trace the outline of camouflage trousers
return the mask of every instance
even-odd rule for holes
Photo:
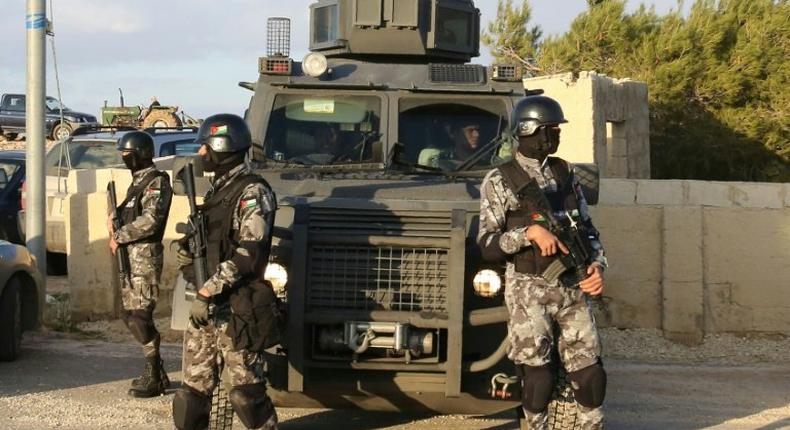
[[[159,292],[158,285],[145,282],[141,282],[137,279],[133,278],[131,283],[125,281],[121,287],[121,296],[123,309],[128,311],[146,309],[155,307]]]
[[[238,386],[265,382],[265,373],[263,355],[245,350],[236,351],[233,347],[231,338],[225,334],[228,322],[224,320],[212,319],[208,325],[196,330],[190,323],[185,333],[185,340],[186,346],[185,353],[184,383],[210,397],[220,378],[220,369],[224,366],[228,371],[231,386]]]
[[[149,325],[155,329],[155,325],[153,319],[153,314],[158,296],[158,286],[140,282],[133,277],[131,284],[128,282],[124,282],[121,288],[122,306],[124,311],[131,312],[133,311],[136,316],[145,320],[137,323]],[[145,357],[154,357],[159,355],[160,337],[157,331],[155,338],[149,342],[142,345],[143,353]]]
[[[509,267],[506,278],[505,301],[509,312],[508,333],[511,345],[508,357],[518,365],[541,366],[550,363],[552,359],[552,347],[556,346],[565,369],[569,372],[578,371],[598,362],[601,351],[600,341],[592,312],[585,294],[577,288],[568,288],[557,282],[550,284],[543,278],[516,273]],[[601,429],[603,424],[603,408],[587,408],[578,404],[579,429]],[[531,429],[546,429],[548,424],[548,413],[544,412],[535,414],[525,410],[525,415]]]

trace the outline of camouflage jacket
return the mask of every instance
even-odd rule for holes
[[[235,209],[232,214],[231,235],[238,238],[239,246],[234,249],[230,258],[220,262],[216,268],[209,268],[209,272],[214,271],[204,285],[211,295],[218,295],[241,280],[246,268],[254,266],[258,247],[260,242],[266,240],[271,234],[270,227],[266,221],[267,215],[276,210],[276,203],[270,190],[261,183],[254,183],[245,187],[235,205]],[[215,178],[207,195],[207,199],[217,191],[237,178],[249,173],[251,169],[245,164],[238,166],[219,178]]]
[[[532,245],[526,238],[526,227],[513,228],[508,230],[506,226],[506,214],[510,211],[519,209],[518,198],[506,185],[499,169],[493,169],[484,178],[481,188],[481,203],[479,229],[477,241],[481,247],[490,246],[493,241],[497,241],[499,249],[506,255],[512,255]],[[552,171],[547,163],[541,163],[537,160],[528,158],[517,152],[515,156],[518,163],[531,177],[535,178],[541,189],[545,192],[557,191],[557,184]],[[589,209],[571,164],[570,168],[573,179],[573,188],[577,197],[579,212],[579,220],[583,222],[590,221]],[[590,243],[597,252],[593,259],[603,267],[607,268],[607,262],[601,242],[597,238]],[[528,278],[535,276],[515,272],[513,263],[507,262],[507,276],[520,276]],[[564,210],[562,213],[554,213],[555,217],[561,219],[567,217]]]

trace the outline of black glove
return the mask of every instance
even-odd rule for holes
[[[200,294],[197,294],[190,311],[190,323],[197,329],[207,325],[209,321],[209,313],[208,308],[210,299]]]

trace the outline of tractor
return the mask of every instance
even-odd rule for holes
[[[106,99],[104,105],[101,109],[101,124],[104,126],[128,126],[142,128],[151,128],[174,127],[199,125],[200,121],[193,118],[187,115],[176,106],[162,106],[157,104],[145,109],[142,105],[132,106],[125,106],[123,92],[119,87],[120,99],[120,106],[108,106]]]

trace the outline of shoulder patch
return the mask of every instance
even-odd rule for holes
[[[258,199],[254,197],[250,198],[242,198],[240,201],[240,208],[245,209],[258,207]]]

